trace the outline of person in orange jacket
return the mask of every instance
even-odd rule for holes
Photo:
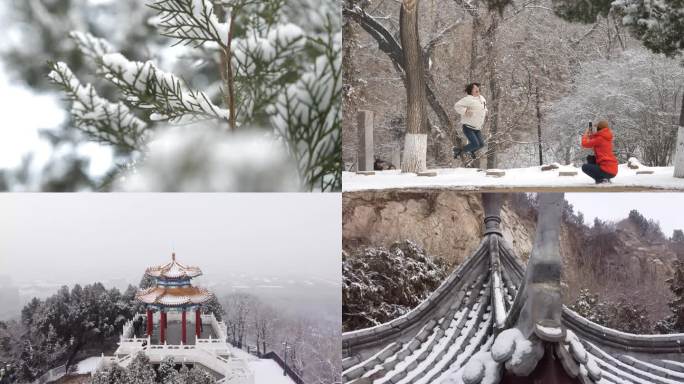
[[[597,133],[591,133],[591,126],[587,128],[581,140],[582,147],[593,149],[594,155],[587,156],[587,163],[582,166],[583,172],[595,180],[596,184],[607,183],[618,174],[617,160],[613,152],[613,134],[608,125],[608,121],[602,120],[597,125]]]

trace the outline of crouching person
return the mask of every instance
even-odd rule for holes
[[[608,125],[608,121],[602,120],[597,124],[597,133],[592,133],[588,127],[581,139],[581,147],[593,149],[594,155],[587,156],[587,163],[582,165],[582,171],[595,180],[596,184],[606,183],[616,176],[618,171],[617,160],[613,152],[613,135]]]

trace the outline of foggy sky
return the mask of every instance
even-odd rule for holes
[[[629,211],[633,209],[637,210],[648,219],[658,220],[665,236],[670,237],[674,229],[684,229],[684,193],[566,193],[565,197],[572,206],[583,213],[587,225],[592,225],[595,217],[605,220],[617,221],[628,217]]]
[[[147,266],[167,263],[175,250],[179,262],[200,266],[206,275],[230,273],[278,276],[309,276],[339,282],[341,278],[341,194],[297,194],[99,194],[0,194],[0,275],[9,274],[15,282],[41,280],[90,283],[94,281],[121,278],[137,283]]]

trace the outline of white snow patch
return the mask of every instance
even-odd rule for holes
[[[169,127],[158,131],[149,143],[149,151],[142,163],[126,174],[117,184],[118,189],[126,191],[198,191],[209,192],[228,191],[239,192],[296,191],[302,188],[296,168],[283,145],[258,130],[239,132],[227,132],[225,127],[207,121],[190,125]]]
[[[97,356],[93,356],[95,357],[90,357],[80,361],[77,364],[75,374],[86,374],[95,372],[98,364],[103,357]]]
[[[433,177],[422,177],[412,173],[403,173],[399,170],[376,171],[374,175],[359,175],[354,172],[343,172],[343,191],[354,191],[417,188],[449,188],[465,190],[475,190],[481,188],[499,188],[503,189],[520,188],[540,188],[559,187],[590,188],[600,190],[606,190],[623,188],[650,189],[684,190],[684,179],[673,177],[674,167],[656,167],[650,168],[655,173],[646,175],[637,175],[635,170],[628,168],[626,164],[621,164],[617,175],[610,184],[602,184],[597,186],[591,178],[580,171],[576,176],[570,176],[558,177],[558,171],[563,169],[551,171],[541,171],[539,167],[519,168],[506,169],[506,175],[502,177],[487,177],[484,173],[475,168],[431,169],[438,174]]]
[[[247,363],[254,375],[254,384],[294,384],[294,381],[288,376],[283,376],[283,370],[275,361],[268,359],[260,359],[255,361],[251,361]]]

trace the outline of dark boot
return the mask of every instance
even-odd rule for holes
[[[458,147],[454,146],[452,149],[453,151],[453,155],[454,159],[458,158],[462,152],[462,149]]]

